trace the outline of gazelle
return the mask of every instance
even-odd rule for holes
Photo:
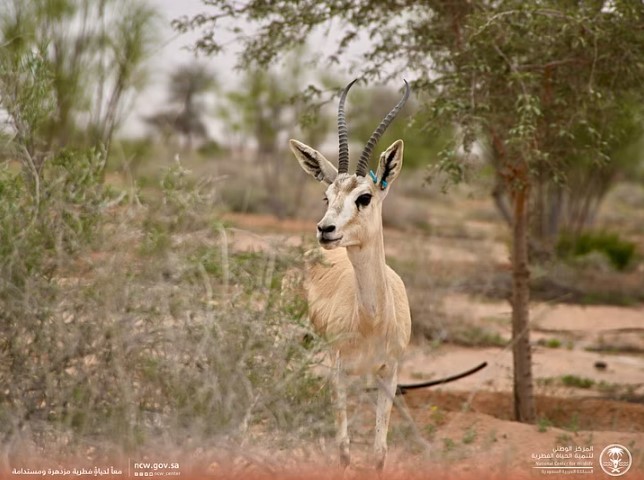
[[[386,264],[382,225],[382,203],[401,170],[403,159],[403,140],[397,140],[380,155],[376,173],[367,170],[372,151],[381,136],[408,99],[410,90],[406,80],[404,96],[382,121],[367,143],[360,157],[355,174],[348,173],[349,163],[348,139],[344,108],[346,96],[356,79],[342,91],[338,109],[339,156],[337,169],[318,151],[295,140],[290,140],[290,147],[303,169],[326,186],[325,199],[327,206],[326,213],[317,225],[317,238],[322,248],[319,255],[309,255],[305,285],[309,309],[309,318],[316,330],[328,339],[332,350],[334,399],[336,411],[336,436],[341,464],[345,468],[350,464],[349,441],[346,405],[346,375],[374,374],[379,383],[374,446],[377,470],[382,470],[386,459],[388,426],[393,399],[396,392],[398,363],[410,340],[411,320],[407,295],[402,279]]]

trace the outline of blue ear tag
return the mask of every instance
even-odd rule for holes
[[[374,183],[377,184],[378,180],[376,174],[371,170],[370,169],[369,174]]]
[[[381,187],[383,190],[387,188],[388,184],[388,182],[384,180],[382,180],[381,183]]]

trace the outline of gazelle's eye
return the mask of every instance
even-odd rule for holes
[[[327,197],[325,195],[323,198],[324,203],[327,205],[329,204],[329,201]]]
[[[372,194],[366,193],[368,194],[363,194],[359,196],[356,200],[356,205],[358,208],[363,207],[365,207],[369,205],[372,198]]]

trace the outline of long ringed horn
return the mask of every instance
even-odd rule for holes
[[[344,104],[349,90],[358,79],[355,79],[346,86],[341,95],[338,108],[338,117],[337,121],[338,127],[339,145],[338,168],[338,173],[340,174],[348,172],[349,164],[348,138],[348,132],[345,115]]]
[[[360,157],[356,171],[357,176],[364,176],[366,175],[370,159],[373,149],[382,135],[403,107],[407,100],[410,94],[410,88],[408,83],[405,79],[404,81],[406,89],[402,99],[398,103],[387,115],[373,133],[367,143]]]

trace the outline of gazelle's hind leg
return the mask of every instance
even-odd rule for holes
[[[384,467],[387,453],[387,437],[389,425],[390,415],[397,385],[397,361],[386,366],[375,376],[378,383],[378,393],[376,415],[376,423],[374,445],[374,451],[376,459],[376,469],[381,472]]]
[[[347,406],[346,383],[346,377],[342,367],[342,363],[338,353],[336,356],[333,371],[333,383],[335,411],[336,441],[339,451],[341,467],[346,468],[350,463],[350,456],[349,447],[350,441],[348,433]]]

